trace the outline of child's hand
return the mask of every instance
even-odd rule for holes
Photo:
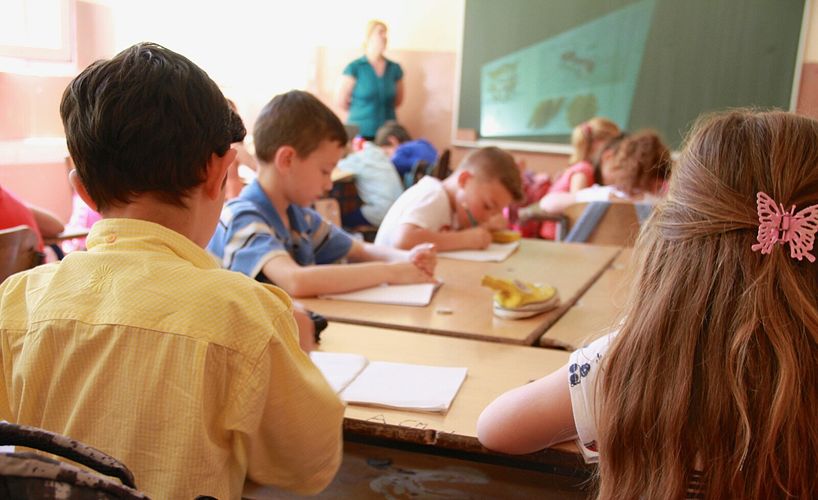
[[[434,276],[434,273],[436,265],[436,249],[433,243],[424,243],[415,246],[409,251],[408,260],[410,262],[430,276]]]
[[[475,249],[483,249],[488,247],[491,242],[491,235],[488,228],[481,226],[471,228],[460,231],[461,238],[464,248]]]
[[[389,264],[390,276],[387,283],[394,284],[434,283],[436,281],[435,277],[411,262],[397,262]]]
[[[507,224],[506,220],[502,213],[493,216],[485,222],[486,228],[490,231],[498,231],[506,228]]]

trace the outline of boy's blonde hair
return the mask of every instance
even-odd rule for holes
[[[594,117],[574,128],[571,135],[571,143],[573,150],[569,160],[570,165],[582,161],[592,162],[593,158],[593,146],[596,141],[601,141],[606,142],[613,139],[621,133],[620,129],[616,123],[604,117]]]
[[[520,172],[513,158],[508,152],[496,147],[485,147],[471,153],[465,157],[458,167],[458,170],[464,169],[470,171],[478,178],[485,180],[497,179],[506,189],[515,201],[522,201],[524,197]]]
[[[761,190],[786,207],[802,208],[818,203],[818,121],[784,112],[735,111],[699,119],[672,174],[667,200],[657,207],[637,242],[637,270],[621,328],[604,361],[597,422],[600,457],[600,498],[684,498],[690,485],[699,482],[703,498],[815,498],[818,493],[818,425],[818,264],[791,259],[787,245],[776,245],[768,256],[752,251],[760,224],[755,199]],[[694,470],[701,471],[697,482]]]

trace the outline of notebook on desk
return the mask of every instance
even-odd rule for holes
[[[341,399],[351,404],[360,404],[415,411],[439,412],[443,413],[447,411],[465,379],[468,368],[460,367],[445,367],[378,361],[369,361],[365,356],[345,353],[333,353],[314,351],[309,355]]]
[[[385,304],[415,306],[422,307],[429,304],[435,291],[442,285],[442,282],[434,283],[409,284],[405,285],[383,285],[351,292],[344,293],[319,295],[319,298],[326,299]]]
[[[443,258],[483,262],[501,262],[507,259],[520,245],[519,241],[507,243],[491,243],[486,249],[480,250],[463,250],[443,252],[438,252],[438,257]]]

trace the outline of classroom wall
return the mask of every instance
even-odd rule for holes
[[[456,95],[456,71],[464,0],[424,0],[402,1],[363,0],[287,2],[287,9],[282,11],[280,2],[201,0],[192,12],[188,3],[159,0],[120,2],[109,0],[76,0],[77,34],[76,56],[80,69],[97,58],[108,57],[138,41],[153,40],[184,54],[206,70],[238,104],[241,114],[250,128],[259,110],[273,95],[294,88],[305,88],[315,93],[343,117],[344,113],[334,105],[333,98],[337,77],[348,62],[361,54],[364,26],[370,18],[382,19],[390,26],[387,56],[403,64],[407,92],[405,104],[398,109],[398,117],[414,135],[427,138],[440,149],[450,146]],[[65,180],[64,151],[56,141],[29,140],[33,138],[63,136],[57,108],[63,89],[73,75],[37,76],[0,72],[0,182],[25,198],[67,217],[70,210],[70,191]],[[797,111],[818,118],[818,9],[813,8],[809,16]],[[556,172],[566,166],[566,155],[513,152],[534,170]],[[452,148],[454,165],[470,150],[462,148]]]
[[[77,72],[69,69],[46,76],[5,72],[0,71],[0,184],[28,202],[52,211],[65,222],[70,217],[71,205],[71,190],[66,177],[64,134],[59,114],[59,104],[64,88]],[[74,59],[78,68],[83,68],[98,58],[109,57],[114,53],[112,12],[107,5],[94,1],[76,1],[76,41],[74,49]]]

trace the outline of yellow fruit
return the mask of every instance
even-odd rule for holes
[[[496,243],[509,243],[520,240],[521,236],[519,232],[511,230],[500,230],[492,233],[492,241]]]
[[[485,274],[482,280],[481,285],[495,290],[494,301],[502,307],[508,309],[518,308],[532,303],[543,302],[550,300],[556,295],[556,288],[545,285],[539,285],[521,281],[502,278],[496,278]]]

